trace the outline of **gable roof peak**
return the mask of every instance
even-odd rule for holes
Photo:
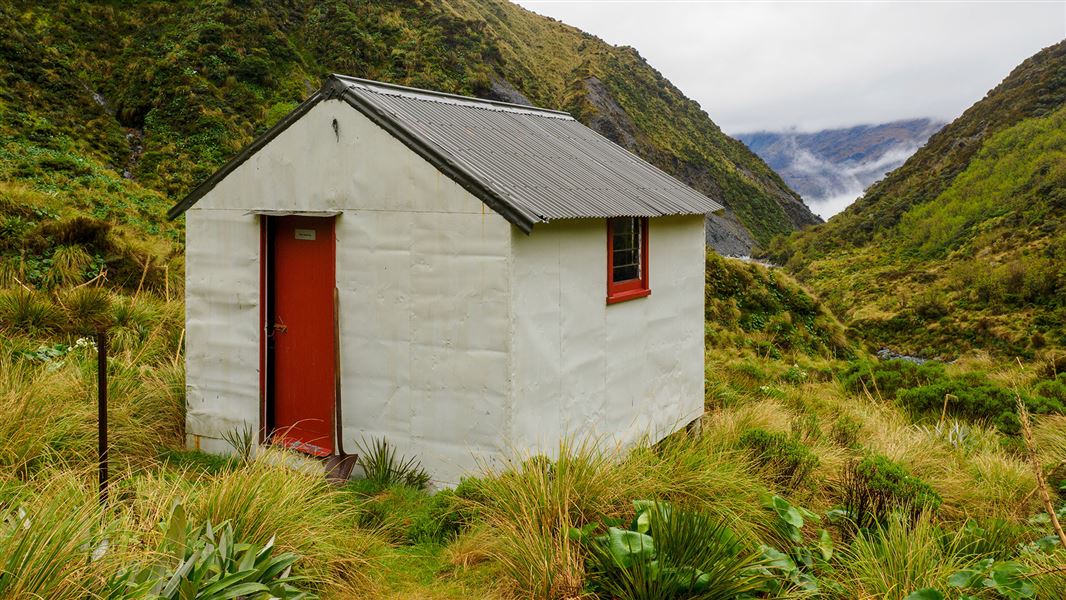
[[[325,79],[322,88],[238,154],[168,211],[168,218],[176,218],[217,185],[227,175],[323,100],[340,100],[354,108],[527,234],[537,222],[575,218],[646,217],[717,212],[724,207],[575,120],[564,112],[395,85],[334,74]]]
[[[358,88],[377,93],[426,101],[487,110],[495,110],[517,114],[530,114],[570,120],[575,120],[568,112],[533,106],[467,96],[364,79],[338,74],[331,74],[323,85],[340,92],[348,88]]]

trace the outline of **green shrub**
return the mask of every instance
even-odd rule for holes
[[[1044,398],[1050,401],[1056,401],[1066,406],[1066,373],[1060,373],[1054,378],[1038,382],[1034,388],[1034,395]]]
[[[266,85],[272,82],[271,69],[271,64],[265,59],[259,56],[252,55],[245,58],[239,63],[235,71],[237,76],[241,79],[248,82],[261,85]]]
[[[411,543],[428,542],[443,542],[454,538],[462,528],[459,521],[459,512],[458,503],[453,490],[446,489],[438,492],[429,498],[426,504],[426,510],[420,512],[412,519],[407,532],[407,538]]]
[[[925,416],[938,416],[943,412],[946,398],[948,415],[973,420],[987,420],[1002,432],[1011,435],[1018,434],[1019,424],[1015,409],[1015,391],[995,383],[982,371],[974,371],[959,375],[948,375],[943,365],[936,363],[919,364],[900,359],[882,361],[853,361],[842,371],[840,377],[845,388],[854,393],[861,393],[866,390],[887,400],[894,400],[917,418]],[[1039,382],[1034,388],[1034,394],[1022,394],[1022,398],[1032,414],[1057,414],[1066,411],[1066,378]]]
[[[768,382],[770,378],[769,374],[755,361],[749,360],[729,364],[726,368],[726,374],[730,381],[745,389],[754,390]]]
[[[241,466],[239,462],[232,457],[216,454],[212,454],[196,450],[165,448],[159,455],[160,462],[173,468],[195,474],[215,475],[227,471],[231,471]]]
[[[845,336],[843,326],[814,298],[793,280],[780,271],[757,264],[733,259],[726,259],[711,251],[706,256],[705,317],[707,322],[740,333],[735,339],[755,344],[760,355],[779,357],[782,351],[797,351],[824,356],[850,356],[854,351]]]
[[[810,376],[809,372],[796,364],[794,364],[781,375],[781,380],[794,385],[806,383],[809,380]]]
[[[480,499],[477,479],[463,479],[458,488],[444,489],[431,495],[423,490],[400,484],[391,485],[383,489],[368,479],[353,479],[344,486],[344,490],[354,495],[359,508],[359,524],[387,537],[392,542],[401,544],[442,543],[450,541],[473,523],[476,516],[476,504]]]
[[[840,379],[845,388],[852,393],[859,394],[866,392],[890,400],[895,398],[899,390],[926,385],[940,380],[945,377],[944,367],[938,363],[929,362],[921,364],[901,359],[895,359],[880,361],[862,359],[849,362],[840,375]]]
[[[776,485],[791,488],[801,485],[813,469],[818,466],[819,460],[806,445],[781,433],[774,433],[755,428],[747,431],[739,438],[739,444],[750,450],[758,465],[766,470],[767,478]]]
[[[888,526],[890,515],[897,514],[913,522],[925,511],[935,512],[941,505],[942,499],[929,484],[910,474],[905,467],[883,456],[874,454],[849,464],[845,469],[841,483],[843,496],[844,515],[850,524],[860,529],[867,529],[879,526]]]
[[[1021,427],[1016,412],[1016,392],[993,383],[982,373],[974,372],[955,377],[946,377],[938,382],[900,391],[897,398],[899,404],[917,416],[942,413],[947,398],[947,411],[951,415],[974,420],[988,420],[1002,432],[1009,435],[1017,435]],[[1063,413],[1065,404],[1056,397],[1058,382],[1053,381],[1037,387],[1051,396],[1021,394],[1022,399],[1032,414]]]
[[[391,485],[383,489],[368,480],[352,480],[344,487],[345,491],[353,493],[358,507],[358,522],[360,526],[372,530],[392,543],[404,545],[438,541],[440,537],[439,529],[431,512],[433,500],[425,491],[400,484]]]
[[[831,426],[830,433],[830,438],[838,445],[845,448],[854,448],[858,446],[858,441],[862,426],[861,422],[849,415],[843,414],[838,417]]]
[[[949,314],[950,310],[945,294],[939,291],[929,290],[918,298],[913,307],[914,313],[924,321],[935,321]]]
[[[412,541],[430,540],[444,543],[454,538],[472,524],[476,516],[475,505],[482,501],[478,478],[464,478],[456,488],[440,490],[430,498],[427,512],[424,518],[413,525],[411,535]]]

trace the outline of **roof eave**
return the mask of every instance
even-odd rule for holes
[[[322,90],[312,95],[260,136],[256,138],[236,155],[190,192],[180,201],[169,209],[166,216],[171,220],[175,219],[181,215],[215,187],[218,183],[262,148],[279,135],[326,97],[327,88],[325,85]]]
[[[356,94],[336,75],[330,75],[323,83],[323,87],[247,146],[167,211],[167,218],[173,220],[181,215],[215,187],[219,182],[323,100],[341,99],[381,127],[427,161],[528,235],[536,222],[543,221],[517,209],[464,168],[446,152],[416,135],[385,112],[365,101]]]
[[[338,97],[346,102],[440,171],[483,202],[501,216],[527,234],[531,232],[534,224],[544,220],[527,214],[512,205],[465,168],[447,152],[431,142],[419,136],[379,107],[367,102],[335,77],[331,75],[328,86],[338,90]]]

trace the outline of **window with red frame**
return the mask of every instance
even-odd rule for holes
[[[635,217],[608,218],[607,225],[607,304],[643,297],[650,295],[648,271],[648,219]]]

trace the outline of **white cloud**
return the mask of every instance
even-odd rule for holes
[[[1005,77],[1013,67],[1038,50],[1066,38],[1066,2],[726,2],[590,0],[518,0],[522,6],[579,27],[614,44],[631,45],[687,95],[695,99],[727,133],[794,128],[809,130],[918,117],[952,120]]]

